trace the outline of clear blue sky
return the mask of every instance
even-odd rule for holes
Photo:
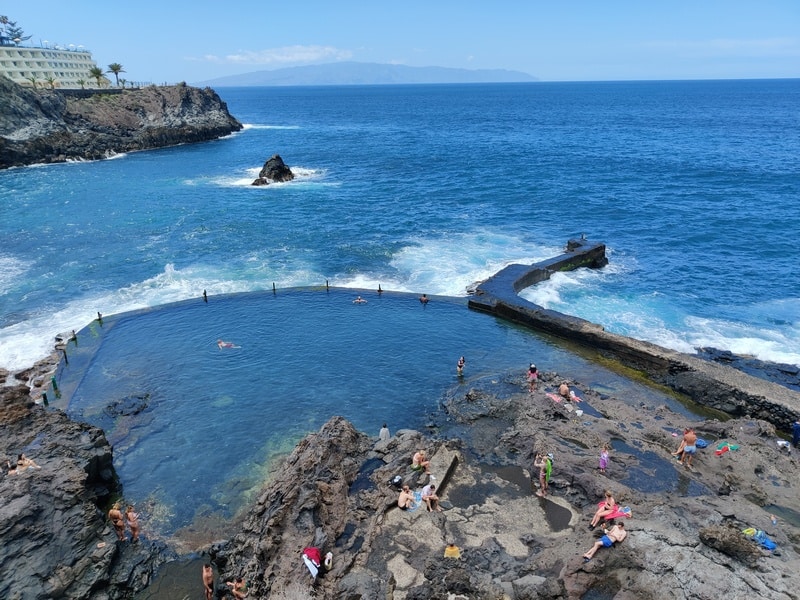
[[[673,0],[669,2],[634,1],[482,0],[407,0],[402,2],[334,0],[233,1],[135,0],[131,2],[67,0],[3,0],[0,10],[33,37],[28,41],[81,45],[91,50],[99,66],[122,63],[127,80],[158,83],[197,82],[222,76],[301,65],[339,61],[394,63],[410,65],[520,70],[545,81],[672,79],[769,78],[800,77],[800,0]]]

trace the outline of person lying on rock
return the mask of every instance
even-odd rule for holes
[[[613,547],[614,543],[619,543],[623,541],[627,535],[627,533],[624,528],[624,523],[621,522],[616,524],[609,530],[604,530],[605,534],[597,541],[594,544],[591,549],[584,554],[583,558],[584,562],[589,562],[600,547]]]
[[[439,504],[439,499],[436,493],[436,486],[432,483],[431,483],[423,487],[421,494],[422,500],[426,503],[428,512],[434,511],[441,512],[442,510]]]
[[[414,507],[414,497],[408,485],[404,485],[399,495],[397,503],[398,507],[402,510],[408,510]]]

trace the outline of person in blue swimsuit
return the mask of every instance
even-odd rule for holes
[[[602,547],[610,548],[616,543],[619,543],[623,541],[627,535],[627,533],[624,528],[624,523],[621,522],[616,524],[602,536],[599,540],[595,542],[591,549],[583,555],[584,562],[589,562],[597,551]]]

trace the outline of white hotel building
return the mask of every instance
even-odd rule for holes
[[[37,87],[50,87],[48,82],[52,77],[55,87],[65,89],[97,87],[97,81],[89,75],[91,69],[97,66],[90,52],[83,49],[65,49],[58,46],[50,47],[32,47],[0,45],[0,74],[21,85],[32,87],[34,79]],[[84,81],[83,87],[79,81]]]

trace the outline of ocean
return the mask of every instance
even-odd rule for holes
[[[568,239],[582,235],[607,243],[610,265],[604,270],[561,274],[522,295],[541,305],[601,323],[609,330],[684,351],[707,345],[772,361],[800,364],[800,290],[793,236],[800,230],[800,80],[562,83],[276,88],[222,88],[217,91],[246,129],[216,142],[123,155],[113,160],[18,168],[0,172],[0,367],[22,369],[50,352],[54,334],[85,326],[99,312],[110,314],[197,296],[204,289],[213,294],[319,284],[464,296],[467,288],[510,262],[530,262],[558,254]],[[277,152],[298,176],[292,183],[250,187],[263,162]]]
[[[568,239],[583,236],[607,244],[608,267],[557,274],[521,295],[540,305],[605,325],[608,330],[686,352],[709,346],[772,361],[800,365],[800,290],[793,236],[800,230],[800,80],[562,83],[276,88],[221,88],[217,91],[246,128],[219,141],[122,155],[110,160],[14,168],[0,174],[0,368],[21,369],[50,353],[56,333],[85,329],[100,311],[107,319],[106,341],[75,384],[72,413],[107,427],[126,494],[141,503],[151,496],[149,521],[170,532],[209,511],[233,504],[231,477],[249,494],[273,456],[337,411],[374,434],[384,418],[399,426],[423,427],[442,390],[454,385],[457,354],[468,354],[467,379],[545,359],[548,367],[602,387],[607,379],[549,342],[464,308],[468,288],[510,263],[530,263],[561,254]],[[99,399],[146,393],[152,401],[148,433],[116,430],[104,420]],[[297,175],[292,183],[250,186],[264,162],[277,152]],[[220,462],[190,466],[185,462],[204,444]],[[380,288],[388,293],[355,307],[350,296]],[[335,290],[308,295],[293,288],[328,284]],[[415,297],[420,293],[441,297],[422,310]],[[220,351],[216,339],[231,339],[242,348]],[[138,310],[140,316],[116,321],[110,315]],[[251,424],[254,405],[269,427]],[[171,312],[146,309],[177,302]]]

